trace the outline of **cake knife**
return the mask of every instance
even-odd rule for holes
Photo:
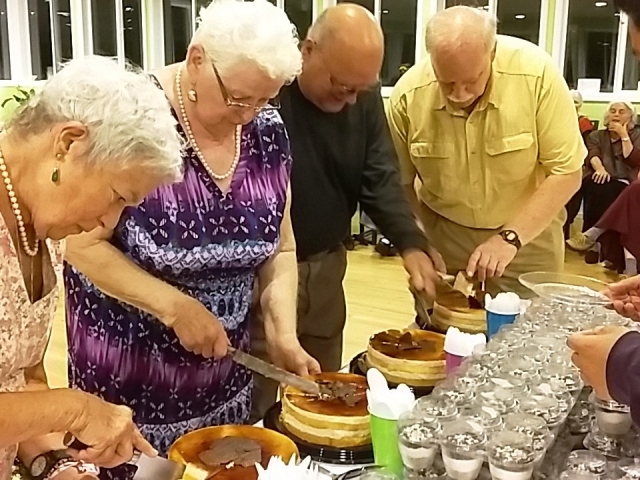
[[[274,365],[229,346],[229,354],[235,362],[253,371],[278,382],[284,384],[294,387],[306,393],[318,396],[321,394],[319,385],[313,381],[289,372]]]

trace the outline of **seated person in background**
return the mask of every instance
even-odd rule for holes
[[[571,90],[571,93],[578,118],[580,131],[586,146],[588,137],[594,130],[594,123],[586,116],[580,114],[580,110],[583,104],[582,96],[578,90]],[[583,190],[581,188],[566,205],[567,217],[564,227],[564,233],[565,241],[571,237],[571,226],[575,220],[582,206],[583,198]]]
[[[608,107],[604,118],[605,129],[593,132],[588,138],[588,152],[582,187],[584,198],[584,216],[583,233],[578,233],[566,242],[569,247],[578,251],[586,251],[594,247],[600,232],[591,230],[624,189],[638,177],[638,168],[640,164],[640,128],[635,125],[636,117],[635,106],[626,102],[613,102]],[[588,258],[589,263],[597,263],[598,259],[592,261]]]

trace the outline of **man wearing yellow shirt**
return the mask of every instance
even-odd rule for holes
[[[428,59],[410,69],[398,82],[390,99],[388,118],[401,166],[402,182],[431,241],[442,257],[433,259],[452,274],[462,270],[484,282],[489,292],[515,291],[523,295],[531,295],[518,282],[519,275],[529,271],[561,271],[564,258],[563,232],[564,206],[581,185],[581,170],[586,153],[579,131],[572,99],[565,81],[547,54],[533,44],[514,38],[496,35],[496,18],[485,11],[467,7],[453,7],[434,15],[427,28]]]

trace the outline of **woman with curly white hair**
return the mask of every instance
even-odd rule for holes
[[[95,229],[115,227],[124,208],[136,204],[159,185],[173,182],[182,176],[181,143],[167,101],[148,77],[125,69],[107,58],[89,57],[72,61],[13,115],[0,136],[0,292],[0,480],[10,479],[16,453],[33,478],[82,479],[89,466],[78,460],[98,463],[108,467],[128,461],[133,456],[133,447],[154,456],[154,450],[142,437],[134,424],[131,409],[109,404],[92,395],[69,389],[49,390],[42,362],[49,338],[62,275],[61,238]],[[90,447],[72,459],[64,449],[62,438],[68,431]]]
[[[250,2],[223,0],[201,9],[199,23],[185,62],[165,67],[154,74],[173,107],[188,147],[184,154],[185,176],[183,182],[157,189],[139,207],[127,209],[116,229],[100,229],[71,241],[66,254],[70,265],[66,270],[70,379],[72,385],[133,408],[140,431],[163,453],[178,437],[198,427],[248,422],[252,384],[252,374],[227,357],[228,346],[248,351],[250,311],[254,280],[258,278],[260,303],[266,317],[269,351],[275,364],[301,374],[319,371],[318,364],[300,348],[296,333],[296,255],[289,210],[288,186],[291,163],[288,139],[274,99],[283,85],[293,80],[302,67],[295,28],[283,12],[265,0]],[[105,478],[130,479],[134,470],[123,469],[105,472]]]

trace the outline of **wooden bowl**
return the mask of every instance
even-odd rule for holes
[[[219,480],[257,480],[258,474],[256,467],[243,467],[237,466],[227,469],[223,466],[219,467],[208,466],[202,463],[199,457],[201,453],[209,450],[211,442],[227,437],[235,437],[248,438],[254,440],[262,446],[262,465],[266,468],[272,456],[282,457],[283,461],[288,462],[293,455],[299,456],[299,451],[294,442],[287,437],[277,432],[260,427],[236,425],[230,425],[205,428],[188,433],[177,440],[172,446],[169,452],[169,459],[185,465],[191,463],[211,473],[219,471],[212,479]]]

